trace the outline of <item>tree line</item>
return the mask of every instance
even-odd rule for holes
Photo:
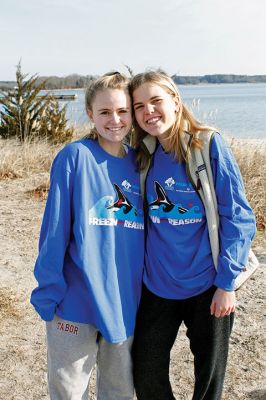
[[[83,76],[77,74],[73,74],[65,77],[49,76],[44,76],[38,77],[36,81],[36,85],[40,85],[44,83],[44,87],[46,90],[61,89],[73,89],[84,88],[89,86],[90,82],[96,78],[96,76],[90,75]],[[0,81],[0,90],[3,90],[13,88],[17,85],[15,81]]]
[[[223,74],[211,74],[213,75],[193,76],[183,76],[175,75],[172,77],[177,85],[184,84],[195,84],[193,85],[200,84],[219,84],[223,83],[227,84],[238,83],[266,83],[266,75],[245,75]]]
[[[266,83],[266,75],[245,75],[223,74],[217,74],[198,76],[183,76],[176,74],[172,77],[177,85],[182,85],[191,84],[195,85],[200,84],[219,84],[224,83],[228,84],[237,83]],[[52,76],[48,76],[38,77],[36,83],[37,85],[41,84],[45,81],[45,89],[49,90],[56,89],[73,89],[84,88],[88,86],[92,80],[97,77],[94,75],[88,75],[84,76],[77,74],[72,74],[65,77]],[[0,89],[4,90],[5,89],[13,88],[17,85],[15,81],[0,81]]]

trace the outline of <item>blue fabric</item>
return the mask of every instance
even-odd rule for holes
[[[53,163],[51,171],[51,185],[42,223],[39,246],[39,255],[36,262],[34,273],[39,286],[32,291],[31,302],[43,320],[52,320],[55,314],[64,319],[75,322],[92,324],[100,331],[107,341],[114,342],[124,341],[134,333],[136,311],[139,302],[143,269],[144,247],[144,233],[142,201],[140,193],[139,174],[136,169],[134,151],[129,148],[126,158],[117,158],[105,152],[96,141],[86,139],[68,145],[58,154]]]
[[[230,150],[219,134],[216,134],[211,144],[211,160],[220,217],[220,226],[219,231],[221,249],[217,274],[213,263],[204,208],[199,196],[195,191],[187,176],[185,163],[177,163],[170,154],[166,154],[160,145],[156,151],[153,164],[147,177],[146,186],[147,198],[149,205],[148,229],[145,262],[144,282],[150,291],[161,297],[171,299],[183,299],[195,296],[205,291],[214,284],[218,287],[228,290],[233,290],[234,280],[243,268],[249,251],[252,239],[255,233],[255,219],[252,211],[245,197],[242,179],[237,165]]]
[[[252,240],[256,232],[256,223],[254,214],[246,198],[243,180],[236,162],[229,147],[218,133],[216,134],[212,144],[211,150],[212,168],[214,179],[218,205],[218,211],[220,219],[219,237],[220,243],[220,253],[218,261],[217,275],[214,282],[216,286],[230,291],[234,289],[234,283],[235,279],[243,269],[246,263]]]

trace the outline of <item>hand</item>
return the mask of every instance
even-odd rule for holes
[[[225,315],[230,315],[230,313],[235,311],[235,302],[236,304],[235,296],[235,292],[233,291],[226,291],[222,289],[218,288],[217,289],[214,294],[210,308],[211,314],[211,315],[215,315],[216,318],[227,316]]]

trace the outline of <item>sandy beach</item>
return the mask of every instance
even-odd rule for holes
[[[0,260],[1,281],[0,292],[0,400],[31,400],[48,399],[46,373],[46,352],[44,330],[44,324],[29,303],[30,294],[36,283],[32,273],[37,252],[38,237],[45,201],[32,195],[31,191],[48,179],[48,172],[34,174],[25,178],[0,180],[1,199],[0,242],[1,243]],[[223,400],[266,399],[265,352],[265,323],[263,326],[263,318],[265,314],[263,302],[265,296],[266,236],[262,233],[257,236],[254,242],[253,248],[261,263],[259,270],[237,294],[238,303],[236,320],[231,340],[230,356],[226,378]],[[191,399],[193,384],[193,360],[188,347],[184,326],[179,334],[172,352],[171,373],[171,379],[176,399],[184,400]],[[95,380],[93,375],[91,382],[91,392],[90,399],[94,399],[95,388],[94,384]]]

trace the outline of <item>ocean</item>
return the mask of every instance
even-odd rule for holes
[[[217,128],[217,130],[231,137],[242,138],[252,138],[259,139],[266,138],[266,83],[258,83],[254,84],[217,84],[195,85],[180,85],[179,89],[182,99],[187,106],[195,113],[199,120],[209,124]],[[67,90],[61,93],[69,93],[77,94],[76,100],[67,103],[67,116],[72,123],[76,126],[84,125],[88,120],[84,108],[84,90]]]

